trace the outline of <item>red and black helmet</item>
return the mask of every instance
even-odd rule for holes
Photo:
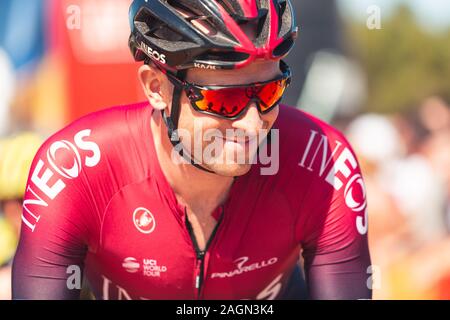
[[[232,69],[244,67],[254,60],[259,58],[276,60],[286,56],[294,44],[298,31],[294,12],[290,0],[134,0],[131,5],[129,15],[131,30],[129,45],[136,61],[151,59],[165,68],[174,72],[190,68],[221,69]],[[243,29],[254,28],[255,39],[250,38]]]

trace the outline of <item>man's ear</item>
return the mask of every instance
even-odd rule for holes
[[[144,64],[139,68],[138,73],[141,84],[143,88],[144,92],[153,108],[160,110],[167,108],[167,104],[164,98],[164,91],[163,84],[161,76],[162,76],[161,72],[156,68],[150,65]]]

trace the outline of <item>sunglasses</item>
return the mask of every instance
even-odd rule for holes
[[[232,120],[239,118],[251,103],[255,103],[260,113],[264,114],[268,113],[276,107],[280,102],[291,81],[291,72],[289,67],[284,61],[280,61],[280,69],[282,74],[276,78],[269,81],[249,84],[245,85],[209,86],[201,86],[183,81],[167,71],[168,78],[174,85],[183,88],[193,108],[198,112]]]

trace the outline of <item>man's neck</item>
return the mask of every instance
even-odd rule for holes
[[[177,165],[172,159],[172,153],[173,147],[167,135],[167,130],[163,122],[161,114],[157,109],[152,113],[151,126],[156,153],[162,171],[173,190],[179,202],[189,208],[191,212],[204,216],[210,215],[215,208],[223,203],[226,199],[233,182],[233,177],[225,177],[203,171],[190,164],[183,163]]]

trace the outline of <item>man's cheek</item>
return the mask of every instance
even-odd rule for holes
[[[271,129],[278,117],[279,116],[280,106],[278,106],[275,108],[267,114],[263,115],[262,118],[262,119],[265,123],[265,125],[267,125],[266,129]]]

